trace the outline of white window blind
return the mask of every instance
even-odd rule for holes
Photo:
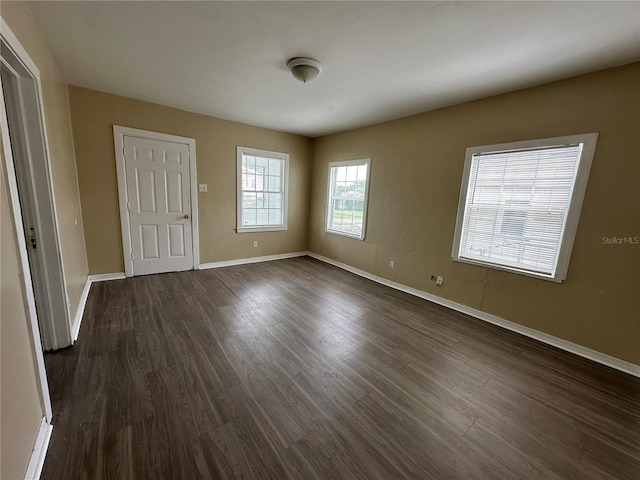
[[[507,150],[486,150],[476,147],[474,153],[468,155],[466,169],[467,181],[462,183],[464,203],[459,211],[454,259],[502,267],[516,271],[554,279],[563,248],[565,232],[571,209],[574,190],[580,169],[584,143],[578,142],[561,145],[540,146]],[[592,155],[596,140],[590,148]]]

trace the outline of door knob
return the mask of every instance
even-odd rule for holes
[[[185,219],[189,219],[190,218],[189,214],[185,214],[183,218]]]

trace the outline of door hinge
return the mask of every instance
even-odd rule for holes
[[[127,202],[127,208],[129,212],[130,210],[130,202]]]
[[[134,254],[132,251],[131,253],[130,257],[131,255],[131,260],[134,261]]]
[[[33,248],[31,249],[36,249],[37,247],[37,242],[34,227],[30,227],[30,234],[26,235],[27,244]]]

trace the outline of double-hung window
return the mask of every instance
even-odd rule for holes
[[[364,239],[365,234],[369,178],[370,174],[370,159],[364,159],[340,162],[330,162],[329,167],[329,184],[326,221],[326,231],[360,239]]]
[[[289,155],[285,153],[275,152],[238,146],[237,151],[237,233],[249,232],[283,230],[287,230],[287,207]]]
[[[501,269],[560,282],[565,279],[598,133],[469,148],[467,148],[452,255],[454,260]]]

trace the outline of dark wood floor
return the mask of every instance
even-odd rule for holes
[[[636,479],[640,478],[640,384],[639,380],[439,306],[374,283],[307,257],[242,266],[141,277],[92,285],[78,343],[70,349],[45,356],[54,410],[54,431],[42,478],[46,479],[290,478],[294,479],[377,478]]]

